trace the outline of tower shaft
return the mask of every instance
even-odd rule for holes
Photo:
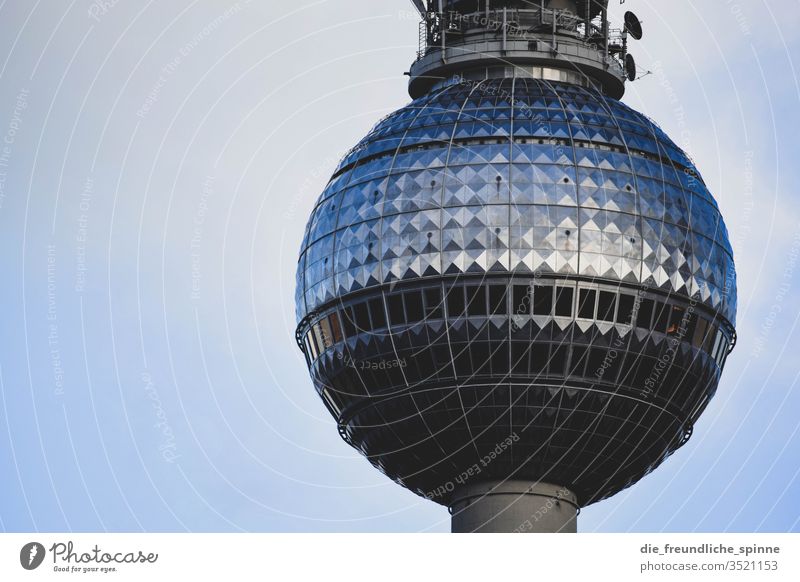
[[[547,483],[516,480],[502,481],[489,481],[465,486],[455,492],[450,507],[453,533],[577,533],[578,498],[566,488]]]

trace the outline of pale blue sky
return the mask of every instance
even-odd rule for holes
[[[294,339],[294,266],[307,214],[336,162],[380,117],[408,102],[404,75],[416,51],[417,25],[408,0],[302,0],[290,3],[227,0],[119,1],[100,14],[89,0],[4,0],[0,10],[0,305],[0,530],[225,531],[448,531],[448,512],[388,481],[343,442],[312,387]],[[581,531],[796,531],[800,529],[798,338],[800,284],[799,111],[800,4],[799,0],[711,2],[627,0],[644,22],[646,37],[633,48],[641,67],[654,72],[629,87],[624,101],[649,115],[692,155],[723,210],[733,241],[739,275],[739,346],[730,358],[718,394],[687,445],[637,486],[580,514]]]

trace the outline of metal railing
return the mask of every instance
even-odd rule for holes
[[[588,38],[603,38],[603,29],[601,17],[597,17],[589,24],[590,28],[587,35],[585,19],[569,11],[535,7],[523,9],[492,10],[464,14],[452,11],[443,13],[430,12],[420,21],[417,60],[422,58],[431,51],[443,48],[441,35],[463,34],[471,30],[481,29],[502,32],[503,27],[510,36],[522,36],[527,33],[552,33],[554,28],[560,33],[568,32]]]

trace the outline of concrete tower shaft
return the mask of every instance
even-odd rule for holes
[[[577,533],[578,498],[568,489],[541,482],[532,483],[525,481],[507,480],[505,481],[485,482],[462,487],[456,493],[450,507],[452,518],[452,533]]]

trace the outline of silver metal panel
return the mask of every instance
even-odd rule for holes
[[[583,87],[526,79],[453,84],[417,100],[381,121],[361,143],[346,155],[315,207],[302,248],[298,271],[298,319],[327,302],[357,290],[387,282],[465,273],[513,272],[574,274],[615,282],[633,282],[696,299],[735,324],[736,284],[731,246],[719,210],[691,161],[652,121],[617,101]]]

